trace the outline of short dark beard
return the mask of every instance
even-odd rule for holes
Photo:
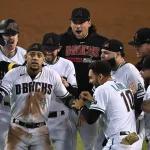
[[[116,61],[115,58],[110,58],[112,59],[106,60],[110,65],[113,71],[114,70],[115,70],[117,63],[116,65]]]
[[[147,89],[150,84],[150,78],[149,77],[144,79],[145,88],[147,91]]]

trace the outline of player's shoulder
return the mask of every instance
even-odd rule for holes
[[[106,37],[99,34],[95,32],[90,34],[89,33],[89,37],[91,37],[91,38],[100,40],[104,41],[104,42],[108,40],[108,38],[106,38]]]
[[[23,48],[19,46],[15,46],[17,47],[17,52],[18,50],[20,54],[21,53],[26,54],[26,50]]]
[[[106,84],[105,82],[103,85],[99,85],[95,90],[95,93],[98,93],[105,92]]]
[[[58,74],[55,70],[48,67],[48,65],[44,65],[46,66],[43,66],[42,71],[43,73],[47,74],[47,76],[53,75],[57,75]]]
[[[132,64],[130,63],[126,63],[123,68],[125,70],[127,70],[127,73],[135,74],[139,74],[139,72],[137,68]]]
[[[17,67],[12,69],[7,72],[8,76],[10,76],[14,78],[14,79],[18,79],[19,75],[20,77],[22,73],[24,76],[25,72],[26,69],[24,68],[27,66],[17,66]]]
[[[150,84],[147,89],[147,93],[150,93]]]
[[[62,32],[64,33],[59,34],[60,40],[65,39],[69,37],[71,37],[71,35],[70,31],[65,31],[67,32]]]
[[[65,65],[73,65],[72,61],[69,60],[62,57],[59,57],[59,62]]]

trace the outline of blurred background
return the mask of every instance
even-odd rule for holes
[[[148,0],[104,0],[74,0],[76,1],[68,0],[53,0],[55,1],[49,0],[19,0],[7,1],[1,0],[0,16],[0,20],[8,18],[12,18],[18,22],[20,28],[19,43],[20,46],[26,48],[34,42],[41,42],[43,35],[48,32],[63,33],[70,24],[69,18],[70,18],[72,10],[77,7],[85,7],[91,12],[91,16],[92,22],[97,27],[98,33],[103,35],[109,38],[115,38],[120,40],[125,44],[126,60],[129,62],[133,63],[137,62],[137,60],[134,48],[127,44],[132,38],[134,34],[138,29],[142,27],[146,27],[150,26],[150,15],[149,11],[150,1]]]

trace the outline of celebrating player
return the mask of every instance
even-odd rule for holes
[[[26,50],[18,46],[17,47],[18,41],[19,27],[16,21],[12,19],[4,19],[0,24],[0,35],[1,39],[0,54],[0,59],[2,65],[0,67],[0,80],[2,80],[7,71],[11,69],[14,64],[15,63],[20,65],[24,63],[25,59],[24,58],[25,53],[26,55]],[[8,129],[10,122],[10,104],[9,102],[10,96],[6,96],[4,99],[4,105],[1,105],[0,108],[0,135],[1,133],[0,140],[0,149],[4,149],[4,142]],[[10,64],[5,62],[11,62]],[[4,42],[3,40],[4,38]]]
[[[92,86],[88,81],[88,64],[98,59],[101,53],[101,48],[104,43],[104,42],[108,39],[96,33],[96,27],[92,24],[89,10],[85,9],[87,8],[77,8],[73,9],[72,14],[70,19],[71,21],[70,26],[66,32],[60,35],[60,44],[62,48],[59,55],[67,59],[71,60],[74,64],[76,72],[77,83],[78,85],[78,90],[79,94],[83,91],[88,90],[86,91],[90,91],[91,94],[92,92]],[[96,137],[98,133],[98,123],[96,123],[92,125],[87,125],[79,128],[79,131],[84,147],[85,150],[92,150]]]
[[[71,110],[69,111],[68,107],[65,106],[61,100],[54,95],[53,95],[52,99],[53,99],[49,108],[49,112],[48,127],[50,135],[50,138],[54,144],[56,150],[76,150],[77,141],[77,134],[76,125],[72,116],[72,115],[77,118],[78,118],[76,114]],[[73,64],[71,61],[58,56],[57,57],[58,53],[61,49],[59,37],[57,34],[53,33],[48,33],[44,35],[42,44],[44,45],[46,54],[45,57],[45,62],[47,66],[48,67],[58,72],[62,79],[62,81],[66,88],[70,93],[76,97],[78,96],[77,85],[75,74],[75,69]]]
[[[141,149],[145,135],[143,115],[143,113],[141,114],[141,103],[143,102],[143,98],[145,94],[144,82],[139,72],[136,68],[135,66],[130,63],[127,63],[124,58],[125,56],[123,43],[118,40],[114,39],[111,39],[104,43],[103,47],[102,45],[102,50],[101,59],[104,60],[108,61],[108,62],[111,66],[112,69],[111,74],[112,78],[119,82],[123,82],[129,89],[131,83],[134,83],[135,86],[137,91],[136,93],[135,108],[135,109],[138,113],[138,117],[140,113],[141,115],[140,116],[137,121],[137,131],[140,136],[140,140],[138,141],[139,145],[139,149]]]
[[[71,108],[72,102],[74,99],[68,92],[62,83],[61,79],[58,73],[48,68],[43,66],[43,63],[45,59],[44,54],[44,49],[42,45],[37,43],[33,43],[35,44],[30,45],[28,49],[27,48],[27,53],[25,57],[27,64],[13,69],[6,74],[3,79],[0,88],[0,101],[7,95],[11,92],[12,93],[11,102],[11,125],[10,125],[6,141],[5,150],[19,149],[20,150],[26,149],[39,150],[47,150],[51,149],[49,141],[48,130],[45,121],[47,120],[48,116],[51,97],[53,93],[57,96],[61,98],[65,105]]]
[[[132,92],[125,84],[114,81],[110,76],[111,68],[108,62],[102,60],[97,62],[89,64],[89,82],[93,84],[96,88],[91,105],[89,109],[86,107],[85,102],[81,99],[75,101],[73,106],[77,109],[81,110],[81,112],[87,122],[87,123],[92,124],[97,121],[98,117],[99,119],[100,114],[103,114],[104,123],[103,130],[108,140],[108,142],[104,148],[103,149],[103,150],[107,150],[111,149],[116,150],[135,150],[136,148],[136,144],[132,144],[138,140],[138,136],[136,134],[136,122],[134,109],[134,105],[133,94]],[[133,132],[135,132],[133,135],[135,134],[135,139],[132,140],[127,142],[126,140],[126,136],[130,136],[130,134],[128,134]]]

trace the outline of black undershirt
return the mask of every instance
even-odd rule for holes
[[[85,120],[88,124],[94,124],[98,119],[100,115],[100,114],[104,113],[98,110],[93,109],[89,109],[85,106],[84,106],[81,111],[82,114]]]

